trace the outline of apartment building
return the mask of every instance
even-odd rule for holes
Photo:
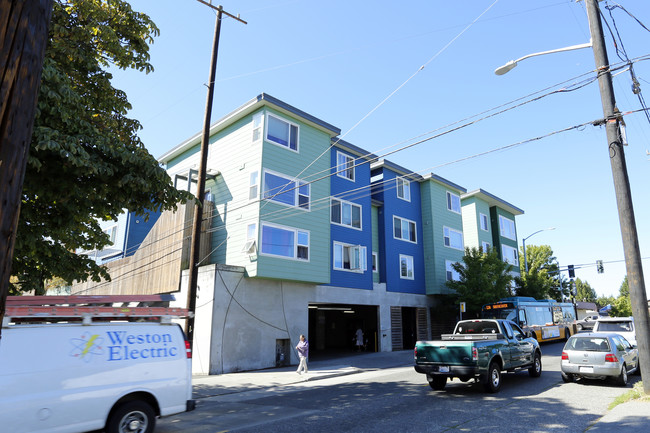
[[[211,125],[203,228],[207,242],[200,259],[194,339],[194,373],[215,374],[297,363],[296,345],[300,334],[306,334],[311,346],[311,355],[345,353],[356,349],[352,340],[358,328],[363,330],[365,351],[388,351],[412,348],[416,340],[430,338],[442,319],[434,311],[449,302],[445,282],[456,277],[450,265],[462,259],[465,247],[485,240],[509,254],[508,246],[516,248],[516,230],[505,219],[513,222],[522,211],[485,192],[467,194],[465,188],[434,174],[420,175],[343,140],[337,127],[267,94],[259,95]],[[198,133],[158,158],[178,187],[195,192],[201,139]],[[187,299],[187,262],[175,295],[180,305]],[[491,238],[480,231],[483,215],[489,215],[491,233],[501,234]]]

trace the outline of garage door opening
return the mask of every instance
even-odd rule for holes
[[[357,352],[356,335],[358,329],[362,329],[364,345],[360,348],[360,352],[375,352],[380,350],[378,337],[378,306],[340,304],[309,304],[309,324],[310,358],[317,359],[348,356]]]

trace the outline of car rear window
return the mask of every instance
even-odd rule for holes
[[[600,352],[609,352],[610,348],[608,340],[605,338],[573,337],[567,342],[566,349],[573,350],[593,351]]]
[[[456,330],[455,334],[476,334],[499,333],[497,325],[495,322],[489,322],[477,321],[475,322],[466,322],[459,324]]]
[[[630,322],[607,322],[603,321],[599,322],[598,329],[599,331],[608,332],[632,332],[632,327]]]

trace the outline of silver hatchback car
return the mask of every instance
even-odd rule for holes
[[[578,333],[568,339],[562,352],[561,373],[564,382],[570,382],[579,378],[602,379],[612,378],[619,386],[626,386],[628,381],[628,373],[639,373],[638,349],[633,346],[621,335],[612,333]]]

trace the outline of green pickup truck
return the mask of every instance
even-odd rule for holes
[[[502,372],[512,372],[527,368],[531,377],[540,377],[542,370],[541,352],[538,341],[525,334],[517,324],[506,320],[483,320],[465,320],[457,323],[453,334],[443,334],[440,341],[417,341],[414,352],[415,370],[419,373],[425,374],[432,390],[444,390],[448,378],[456,377],[465,382],[472,380],[484,384],[486,391],[493,393],[500,390]]]

